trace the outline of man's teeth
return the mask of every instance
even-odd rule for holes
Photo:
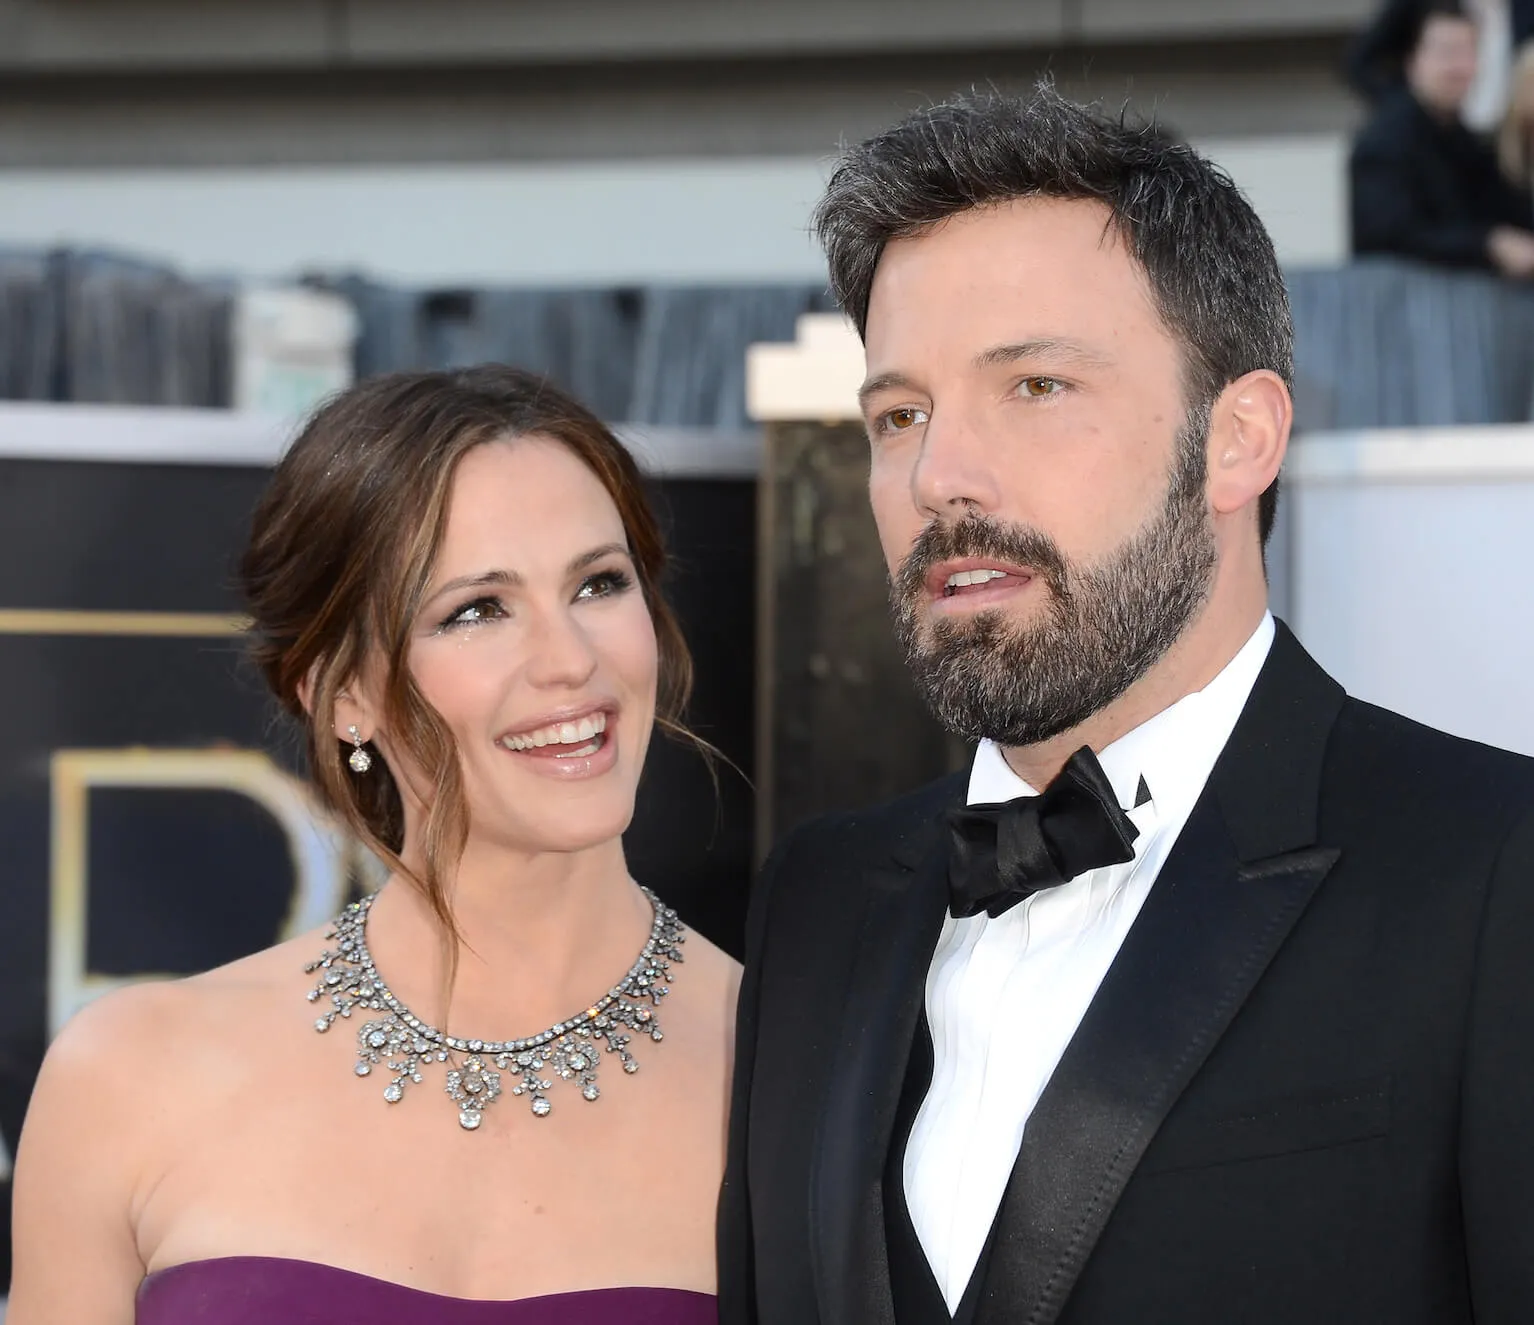
[[[502,744],[513,750],[527,750],[552,745],[572,745],[590,742],[606,730],[606,713],[598,712],[575,722],[557,723],[534,731],[514,734],[502,738]]]
[[[949,589],[985,583],[993,579],[1006,577],[1007,572],[990,568],[957,572],[949,576],[944,587]]]

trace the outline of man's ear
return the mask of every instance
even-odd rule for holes
[[[1276,480],[1286,453],[1294,409],[1287,387],[1278,375],[1265,369],[1248,373],[1228,385],[1217,400],[1210,420],[1207,499],[1217,515],[1232,515],[1250,504],[1255,513],[1257,500]]]

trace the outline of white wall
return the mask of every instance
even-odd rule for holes
[[[1348,140],[1341,134],[1257,138],[1208,139],[1196,145],[1222,166],[1247,196],[1271,233],[1280,258],[1286,265],[1305,266],[1332,265],[1344,261],[1349,254],[1347,166]]]
[[[285,277],[306,269],[361,272],[405,283],[600,284],[618,282],[794,281],[821,275],[804,225],[823,178],[813,158],[555,166],[435,166],[184,171],[64,171],[0,173],[0,244],[99,244],[170,261],[195,274]]]
[[[1308,435],[1293,448],[1285,471],[1291,535],[1289,620],[1307,649],[1353,694],[1454,734],[1534,755],[1534,618],[1526,608],[1525,571],[1534,555],[1534,426],[1470,427]]]
[[[307,270],[358,271],[389,281],[425,284],[564,284],[818,281],[824,274],[805,227],[826,175],[826,161],[803,157],[539,166],[460,166],[207,170],[73,170],[0,172],[0,246],[72,244],[107,247],[168,261],[191,273],[279,279]],[[1205,145],[1251,196],[1287,262],[1337,261],[1345,252],[1341,140],[1331,136],[1309,135],[1285,138],[1213,140]]]

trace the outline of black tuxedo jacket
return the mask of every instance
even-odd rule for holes
[[[974,1325],[1452,1324],[1534,1322],[1534,761],[1449,737],[1347,697],[1281,626],[1263,672],[1202,796],[1030,1120],[994,1227]],[[947,892],[939,814],[964,798],[959,775],[878,809],[821,820],[788,836],[769,862],[754,896],[739,1025],[728,1169],[720,1211],[722,1325],[893,1325],[882,1173]]]

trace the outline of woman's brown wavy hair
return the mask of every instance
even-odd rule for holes
[[[407,666],[411,632],[444,537],[453,475],[464,454],[487,442],[534,435],[563,444],[597,476],[619,512],[657,638],[659,661],[656,723],[662,730],[693,739],[680,719],[693,682],[691,660],[677,620],[658,590],[666,559],[662,536],[633,457],[596,415],[537,375],[511,367],[485,365],[455,371],[395,373],[367,380],[335,396],[311,417],[281,461],[257,508],[240,572],[250,612],[254,656],[281,705],[304,725],[311,778],[323,803],[390,867],[417,886],[450,937],[458,935],[446,892],[446,877],[464,848],[468,826],[459,762],[451,733],[417,688]],[[351,746],[334,735],[336,697],[366,671],[382,679],[383,722],[393,742],[432,789],[421,834],[421,869],[412,871],[401,859],[405,821],[399,784],[375,749],[372,770],[356,776],[346,766]]]

